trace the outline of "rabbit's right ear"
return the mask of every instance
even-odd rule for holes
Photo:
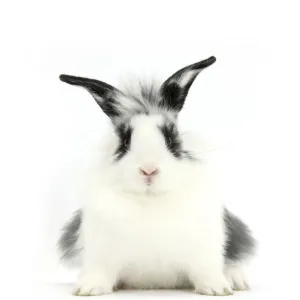
[[[119,105],[118,97],[123,94],[118,89],[104,82],[93,79],[86,78],[67,75],[60,75],[60,80],[69,84],[83,87],[88,90],[102,109],[106,115],[113,119],[121,115],[121,111]]]

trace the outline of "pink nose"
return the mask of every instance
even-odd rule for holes
[[[146,176],[152,176],[157,174],[158,172],[157,168],[151,167],[141,167],[140,170],[141,174],[145,175]]]

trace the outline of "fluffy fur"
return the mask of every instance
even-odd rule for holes
[[[209,163],[204,163],[199,154],[198,143],[186,143],[187,135],[182,135],[177,125],[177,116],[182,108],[192,82],[203,69],[215,62],[215,57],[208,59],[181,69],[169,78],[160,86],[152,86],[139,85],[139,89],[133,91],[119,90],[105,83],[96,80],[65,75],[61,75],[61,80],[71,84],[84,87],[91,93],[104,112],[112,119],[112,129],[102,143],[96,167],[87,178],[85,204],[64,228],[59,244],[65,260],[80,256],[82,263],[80,276],[74,292],[77,295],[98,295],[110,293],[117,288],[186,288],[193,287],[197,293],[208,295],[231,295],[234,289],[247,289],[248,286],[243,275],[243,265],[253,252],[254,242],[247,227],[231,213],[223,207],[216,180]],[[151,176],[145,175],[144,170],[156,170]]]

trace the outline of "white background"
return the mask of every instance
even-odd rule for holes
[[[35,294],[40,299],[64,299],[69,297],[71,286],[62,283],[73,282],[75,274],[59,265],[55,245],[62,224],[81,203],[74,191],[74,179],[87,164],[90,151],[102,130],[106,117],[87,92],[59,82],[58,75],[63,73],[96,78],[117,86],[120,78],[126,79],[129,74],[155,76],[163,80],[180,68],[213,55],[217,56],[217,63],[199,75],[192,88],[180,121],[189,128],[197,128],[214,141],[214,147],[221,148],[226,175],[227,192],[224,196],[227,205],[250,225],[260,243],[259,253],[251,271],[252,292],[236,293],[235,297],[254,299],[285,297],[297,298],[299,286],[299,183],[300,158],[299,131],[300,126],[299,85],[299,26],[297,1],[181,1],[28,1],[11,2],[1,5],[1,85],[0,89],[1,171],[1,266],[3,299],[14,299],[16,294],[25,296]],[[125,292],[107,297],[131,298],[200,297],[192,294],[176,292]]]

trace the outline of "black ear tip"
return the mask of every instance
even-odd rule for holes
[[[210,66],[211,65],[216,62],[216,57],[214,56],[212,56],[207,59],[202,61],[203,65],[206,67]]]
[[[70,76],[63,74],[62,73],[59,77],[60,80],[64,82],[67,82],[69,77],[70,77]]]
[[[216,62],[216,57],[212,56],[195,64],[189,67],[193,70],[201,70],[205,68],[210,66],[211,65]]]
[[[62,73],[59,77],[59,79],[63,82],[73,85],[82,85],[82,79],[84,79],[79,77],[67,75],[63,74]]]

